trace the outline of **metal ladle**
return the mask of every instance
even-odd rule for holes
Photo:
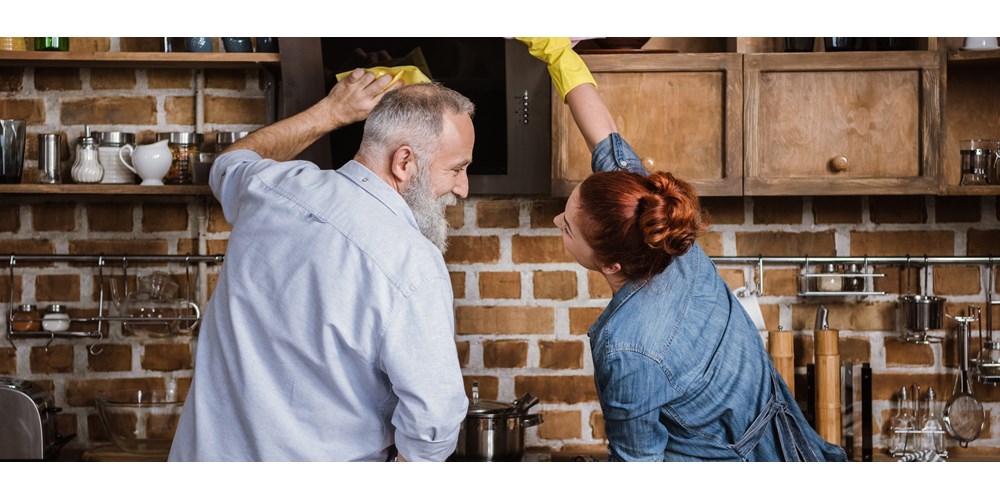
[[[957,439],[963,448],[967,447],[968,443],[978,438],[984,427],[985,421],[985,412],[982,405],[973,395],[969,373],[969,350],[968,345],[970,329],[970,323],[977,319],[970,307],[969,316],[950,317],[958,323],[958,354],[960,365],[960,372],[956,382],[954,391],[943,411],[943,418],[945,429],[950,435]]]

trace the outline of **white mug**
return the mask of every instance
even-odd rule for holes
[[[119,158],[126,167],[144,180],[139,185],[156,186],[163,186],[162,180],[169,170],[173,161],[172,153],[167,139],[158,142],[134,147],[128,143],[122,147],[118,154]],[[127,161],[123,155],[127,149],[130,153],[132,162]]]

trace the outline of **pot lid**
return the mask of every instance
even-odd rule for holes
[[[475,414],[479,415],[503,413],[514,408],[514,404],[492,400],[484,400],[479,398],[479,394],[478,381],[473,381],[472,386],[472,397],[468,409],[468,414]]]

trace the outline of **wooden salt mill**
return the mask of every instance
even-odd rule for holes
[[[783,331],[779,325],[779,330],[770,332],[768,336],[768,351],[776,370],[790,390],[791,394],[795,394],[794,368],[794,352],[793,333],[790,331]]]
[[[839,445],[841,441],[841,417],[839,335],[838,331],[829,329],[827,309],[821,305],[817,311],[816,324],[814,331],[815,368],[816,386],[815,413],[815,424],[817,432],[822,438],[828,442]]]

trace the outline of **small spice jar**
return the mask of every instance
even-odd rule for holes
[[[58,304],[53,304],[48,307],[42,319],[42,327],[45,331],[54,332],[59,332],[68,331],[70,324],[70,318],[64,305]]]
[[[821,267],[821,275],[816,278],[818,290],[822,292],[839,292],[843,290],[843,281],[841,276],[833,276],[831,275],[839,273],[835,264],[826,264]]]
[[[40,329],[41,321],[41,314],[33,304],[20,304],[11,317],[11,327],[13,331],[21,332],[36,331]]]
[[[164,184],[192,184],[193,168],[198,159],[203,139],[203,134],[183,132],[157,133],[157,141],[167,140],[172,153],[173,160],[170,168],[163,180]]]
[[[845,276],[842,283],[843,291],[848,292],[859,292],[864,291],[864,277],[860,276],[862,273],[861,265],[856,263],[846,264],[843,270],[844,274],[850,274],[856,276]]]

